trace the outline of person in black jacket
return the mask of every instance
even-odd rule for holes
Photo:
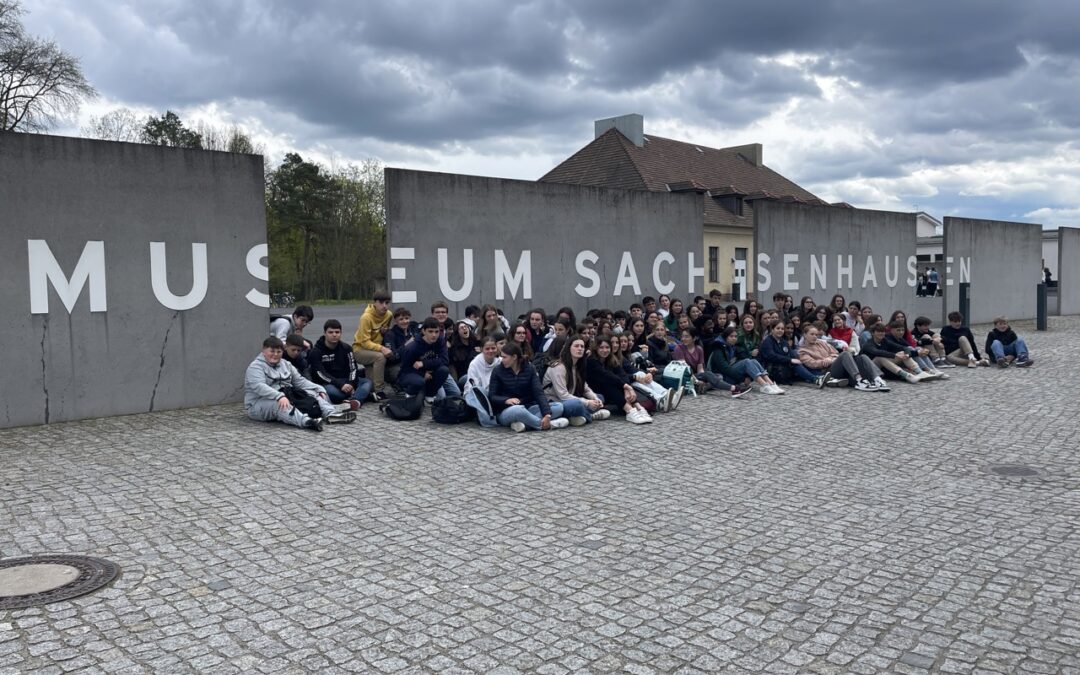
[[[648,347],[648,358],[657,368],[662,369],[669,364],[672,359],[672,355],[673,343],[670,343],[667,338],[668,333],[666,328],[662,322],[658,322],[653,328],[652,334],[645,340]]]
[[[309,366],[307,358],[308,353],[307,342],[299,333],[292,333],[284,340],[285,348],[283,358],[295,367],[301,376],[310,379]]]
[[[308,352],[312,380],[325,388],[331,403],[337,404],[348,400],[351,410],[357,410],[371,393],[373,385],[372,381],[363,377],[363,367],[356,363],[352,349],[341,341],[342,329],[341,323],[335,319],[329,319],[324,324],[324,333]]]
[[[786,325],[784,321],[776,320],[767,327],[767,334],[760,344],[758,360],[766,369],[771,379],[779,384],[790,385],[796,377],[805,382],[820,386],[824,384],[824,374],[807,368],[798,357],[797,350],[793,350],[785,337]]]
[[[392,324],[383,337],[383,346],[387,347],[391,352],[386,358],[385,381],[396,384],[401,368],[401,354],[408,341],[420,338],[418,322],[412,321],[410,310],[402,307],[394,311]]]
[[[525,360],[520,345],[508,341],[502,348],[501,364],[492,370],[487,394],[495,410],[497,422],[502,426],[509,426],[514,432],[522,432],[528,429],[543,430],[568,427],[570,421],[562,417],[563,409],[561,402],[549,402],[543,391],[540,380],[535,369],[529,361]]]
[[[626,415],[627,420],[635,424],[652,423],[652,418],[638,401],[637,393],[633,387],[631,376],[623,370],[621,362],[613,356],[610,338],[599,336],[591,344],[589,356],[586,362],[586,381],[591,389],[602,397],[607,407],[615,407]]]
[[[433,317],[429,317],[421,324],[421,338],[407,343],[402,352],[402,368],[398,378],[398,385],[410,395],[416,395],[423,390],[426,403],[433,403],[436,395],[449,377],[449,359],[445,341],[441,334],[441,322]]]
[[[941,329],[940,336],[946,353],[946,357],[950,363],[960,366],[966,365],[970,368],[990,365],[989,359],[981,355],[977,349],[975,339],[969,328],[964,325],[964,318],[962,314],[954,311],[948,315],[949,325]]]
[[[991,360],[1002,368],[1007,368],[1014,362],[1019,367],[1033,366],[1034,362],[1030,357],[1025,341],[1010,328],[1007,317],[1001,316],[994,319],[994,328],[988,334],[984,350],[991,356]]]

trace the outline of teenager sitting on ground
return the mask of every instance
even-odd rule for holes
[[[270,336],[263,341],[262,351],[246,369],[244,386],[245,394],[244,400],[245,410],[249,418],[259,421],[276,421],[318,431],[323,431],[323,420],[336,416],[339,421],[352,421],[356,415],[350,411],[347,416],[336,412],[334,407],[329,401],[324,389],[300,376],[294,367],[283,359],[284,345],[278,337]],[[293,402],[302,399],[316,405],[322,415],[310,416],[297,409]]]
[[[989,359],[981,355],[977,349],[975,340],[969,328],[964,325],[964,318],[962,314],[954,311],[948,315],[949,325],[942,328],[940,334],[946,353],[946,357],[951,364],[972,368],[990,365]]]
[[[775,292],[772,297],[773,303],[778,315],[782,320],[786,321],[788,317],[787,306],[786,308],[787,300],[787,295],[782,292]]]
[[[839,352],[831,345],[820,339],[822,326],[818,323],[806,325],[803,332],[804,341],[798,352],[800,360],[808,368],[824,370],[829,379],[845,379],[859,391],[889,391],[888,387],[881,375],[881,371],[874,364],[868,356],[862,355],[854,358],[849,350]]]
[[[563,414],[570,419],[571,424],[575,424],[575,418],[581,419],[583,423],[610,418],[611,413],[603,407],[604,403],[596,395],[589,386],[586,380],[586,347],[583,339],[575,336],[571,338],[557,337],[545,354],[550,360],[542,381],[542,388],[550,401],[559,401],[563,406]]]
[[[675,299],[670,302],[670,311],[664,318],[664,323],[669,332],[676,333],[679,329],[679,321],[680,317],[684,316],[684,305],[682,300]]]
[[[918,346],[928,351],[928,357],[937,368],[951,368],[955,366],[947,360],[943,340],[931,330],[931,318],[920,316],[913,321],[912,336]]]
[[[568,337],[574,333],[574,326],[565,318],[558,318],[552,325],[552,329],[549,337],[545,339],[542,351],[546,353],[553,341],[559,337]]]
[[[649,360],[653,362],[655,366],[662,369],[668,365],[672,359],[672,352],[675,343],[669,339],[667,330],[663,323],[659,323],[654,326],[651,334],[646,341],[649,351]]]
[[[740,324],[737,331],[736,346],[736,356],[740,359],[756,359],[759,355],[759,350],[761,339],[757,322],[755,318],[752,314],[746,313],[740,319]]]
[[[622,359],[623,369],[632,377],[631,385],[639,392],[644,394],[653,400],[657,411],[662,412],[668,412],[677,408],[683,394],[681,386],[670,390],[655,380],[660,374],[657,368],[639,351],[635,351],[630,336],[626,334],[612,337],[612,346],[619,343],[618,357]]]
[[[385,360],[384,380],[388,383],[395,383],[401,368],[401,354],[406,344],[411,340],[419,338],[419,324],[412,320],[410,311],[402,306],[394,311],[392,325],[383,337],[383,346],[387,347],[390,351]]]
[[[480,388],[486,392],[489,387],[491,373],[500,362],[498,356],[505,340],[501,338],[501,334],[493,334],[488,336],[483,340],[480,353],[473,358],[467,370],[466,379],[463,389],[463,395],[467,394],[474,386]]]
[[[865,330],[865,326],[862,320],[861,303],[857,301],[851,301],[848,305],[848,309],[845,315],[845,321],[847,326],[853,330],[853,334],[856,340],[861,340],[863,331]]]
[[[832,316],[832,325],[828,332],[828,336],[836,342],[833,343],[839,350],[846,350],[850,349],[853,355],[858,355],[860,350],[859,338],[855,336],[853,329],[847,326],[845,318],[843,314],[837,313]],[[840,348],[838,342],[843,344],[842,349]]]
[[[502,348],[501,364],[494,368],[489,381],[488,396],[493,406],[498,424],[509,427],[516,432],[522,432],[527,429],[544,430],[567,427],[571,423],[562,416],[563,408],[561,402],[550,403],[543,391],[535,368],[524,358],[520,348],[516,343],[508,342]]]
[[[813,322],[816,318],[815,314],[816,304],[811,296],[804,296],[800,301],[798,309],[796,310],[802,322],[807,323]]]
[[[431,317],[434,317],[439,324],[439,336],[445,340],[448,340],[453,330],[455,322],[449,315],[449,311],[448,304],[442,300],[437,300],[431,304]]]
[[[628,323],[627,334],[631,337],[632,343],[635,348],[639,348],[646,343],[648,336],[646,329],[646,325],[643,319],[638,318],[636,319],[630,319]]]
[[[830,301],[828,307],[830,311],[831,315],[846,313],[848,307],[845,298],[842,294],[835,294]]]
[[[740,313],[738,307],[733,304],[729,304],[724,309],[724,315],[721,317],[722,321],[717,319],[717,327],[718,331],[722,332],[724,328],[731,327],[738,327]]]
[[[889,332],[885,335],[885,340],[888,347],[897,351],[905,350],[919,367],[930,376],[925,379],[949,379],[947,375],[938,370],[928,357],[928,351],[912,344],[914,340],[907,328],[903,312],[894,312],[893,316],[898,318],[891,321],[887,326]]]
[[[451,375],[458,383],[460,388],[465,385],[464,380],[469,366],[481,349],[481,341],[475,337],[469,324],[463,320],[457,322],[448,346],[448,355],[450,363]]]
[[[745,301],[743,309],[742,315],[748,314],[757,319],[762,308],[760,304],[757,300],[751,298]]]
[[[347,401],[351,410],[358,410],[370,394],[374,383],[364,377],[363,367],[357,365],[352,350],[341,341],[342,331],[341,323],[335,319],[329,319],[324,324],[324,332],[311,349],[308,356],[314,381],[324,387],[331,402],[337,404]]]
[[[310,373],[309,364],[306,353],[307,349],[306,341],[301,334],[294,334],[288,336],[284,343],[285,352],[283,358],[295,367],[302,377],[310,379]]]
[[[1007,317],[1001,316],[994,319],[994,327],[988,334],[985,347],[993,362],[1002,368],[1008,368],[1014,361],[1018,367],[1027,367],[1033,365],[1034,361],[1030,357],[1025,341],[1010,328]]]
[[[305,305],[301,305],[296,307],[290,316],[283,316],[276,319],[270,323],[270,333],[284,342],[290,334],[302,334],[303,330],[314,318],[313,309],[309,306]],[[310,343],[305,346],[310,349]]]
[[[586,361],[586,380],[592,390],[602,397],[607,407],[623,412],[627,420],[635,424],[652,423],[652,418],[639,402],[637,395],[630,383],[628,375],[622,370],[621,364],[613,363],[610,340],[599,336],[591,343],[590,352]]]
[[[550,337],[553,337],[552,330],[547,324],[546,315],[542,308],[534,308],[527,315],[529,339],[531,348],[534,354],[543,352]]]
[[[449,359],[445,340],[440,335],[440,323],[435,317],[428,317],[421,325],[421,339],[410,342],[402,352],[402,368],[398,378],[398,385],[409,395],[418,395],[422,391],[427,404],[433,403],[437,394],[449,377]]]
[[[756,358],[739,358],[737,345],[738,331],[734,328],[726,328],[722,334],[725,343],[714,351],[708,364],[708,373],[718,374],[727,382],[732,384],[737,389],[732,389],[732,396],[736,397],[746,390],[744,385],[749,381],[756,382],[763,394],[777,395],[785,393],[769,376],[766,370]],[[715,387],[715,383],[709,382]]]
[[[863,340],[861,347],[861,354],[870,357],[875,364],[886,373],[897,379],[902,379],[909,383],[914,384],[931,377],[930,373],[925,373],[911,357],[909,350],[887,340],[889,337],[888,328],[883,324],[879,322],[871,325],[867,333],[867,338]]]
[[[799,358],[796,350],[785,337],[787,326],[783,321],[778,320],[771,323],[768,329],[768,335],[762,340],[758,360],[766,369],[771,379],[779,384],[787,385],[792,383],[795,378],[807,383],[819,386],[823,385],[825,381],[825,375],[821,372],[808,369]]]
[[[655,310],[660,314],[662,318],[666,319],[670,312],[671,300],[670,296],[667,294],[662,294],[658,296],[658,304]]]
[[[373,387],[372,398],[377,401],[385,400],[388,396],[384,390],[386,385],[385,374],[388,357],[393,353],[391,349],[383,344],[384,335],[389,331],[392,317],[388,309],[391,296],[386,291],[378,290],[374,294],[372,303],[367,307],[361,317],[352,344],[355,359],[358,363],[371,367]]]

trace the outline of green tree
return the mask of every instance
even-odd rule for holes
[[[0,130],[39,132],[48,130],[60,119],[75,114],[83,100],[96,97],[97,93],[85,78],[78,60],[63,50],[52,41],[27,36],[19,19],[23,12],[17,0],[0,0]]]
[[[185,127],[178,115],[171,111],[167,111],[161,118],[149,117],[146,121],[141,132],[141,141],[148,144],[186,148],[203,148],[203,140],[200,134]]]
[[[285,244],[299,239],[299,255],[293,261],[298,282],[296,294],[300,298],[312,298],[312,264],[318,243],[318,235],[330,219],[331,211],[331,180],[317,164],[304,161],[298,153],[288,153],[283,162],[271,175],[268,187],[267,203],[268,213],[275,226],[275,234],[284,235]],[[275,254],[274,241],[270,241],[272,259]]]

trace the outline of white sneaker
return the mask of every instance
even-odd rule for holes
[[[778,386],[769,384],[762,386],[760,390],[762,394],[772,395],[776,395],[783,394],[783,392]]]
[[[634,424],[646,424],[652,420],[646,420],[639,410],[635,409],[626,414],[626,419]]]
[[[684,393],[684,388],[680,386],[673,389],[674,393],[672,399],[671,409],[672,411],[676,409],[681,401]]]
[[[914,375],[917,381],[921,381],[937,379],[934,375],[926,371],[920,371]]]
[[[638,412],[642,419],[644,419],[645,423],[653,423],[653,418],[646,410],[642,409],[638,409]]]
[[[569,418],[569,425],[577,427],[582,426],[587,423],[587,419],[583,416],[573,416]]]
[[[662,397],[657,402],[657,412],[669,412],[672,408],[672,402],[674,394],[674,390],[668,389]]]
[[[435,399],[435,397],[431,396],[425,396],[424,398],[425,404],[429,405],[429,406],[434,403]]]
[[[526,430],[525,424],[519,421],[515,421],[510,424],[510,427],[513,431],[518,433],[523,432]]]
[[[872,383],[864,379],[862,379],[856,383],[854,388],[858,391],[863,391],[872,392],[877,390],[877,387]]]
[[[602,408],[592,413],[592,417],[594,421],[599,420],[605,420],[611,418],[611,412],[605,408]]]
[[[887,382],[881,377],[876,377],[873,384],[877,387],[877,391],[882,392],[887,392],[891,390]]]
[[[556,418],[558,419],[551,420],[550,424],[553,429],[567,428],[570,424],[570,420],[566,418]]]

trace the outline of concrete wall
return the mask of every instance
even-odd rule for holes
[[[827,304],[835,293],[844,294],[846,301],[857,300],[885,317],[900,308],[911,316],[928,308],[938,308],[930,317],[940,321],[940,300],[928,300],[916,304],[915,287],[916,214],[887,212],[827,206],[812,206],[757,199],[754,206],[756,260],[753,272],[756,283],[755,296],[767,306],[772,306],[772,295],[779,291],[792,295],[797,305],[801,297],[809,295],[819,304]]]
[[[957,310],[959,303],[959,283],[969,279],[971,286],[971,305],[968,323],[985,323],[1002,314],[1012,319],[1033,319],[1036,315],[1036,287],[1042,280],[1042,230],[1041,225],[965,218],[946,217],[944,221],[945,295],[947,311]]]
[[[1080,314],[1080,228],[1063,228],[1058,229],[1057,263],[1058,297],[1058,314],[1063,315],[1071,315]]]
[[[0,398],[0,428],[240,400],[244,370],[267,333],[266,282],[252,277],[249,268],[261,274],[259,255],[265,255],[262,157],[28,134],[0,133],[0,227],[6,240],[0,252],[1,343],[5,346],[4,393]],[[165,250],[156,285],[151,272],[152,242],[164,243]],[[203,247],[193,253],[193,244],[205,245],[206,275],[194,273]]]
[[[705,262],[702,258],[702,219],[700,195],[658,193],[392,169],[386,169],[388,261],[393,306],[409,306],[415,317],[427,317],[432,300],[446,299],[452,317],[463,318],[466,305],[492,303],[512,319],[538,305],[550,313],[567,304],[579,313],[592,307],[625,308],[645,294],[656,296],[663,289],[674,297],[690,297],[702,291]],[[654,267],[658,273],[660,289],[654,278]]]

